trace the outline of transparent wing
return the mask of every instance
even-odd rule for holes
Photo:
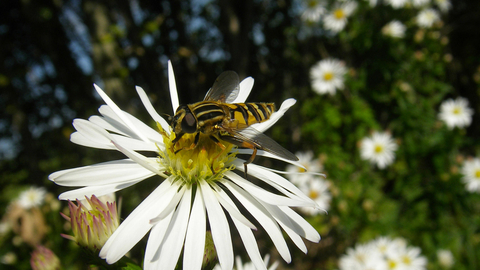
[[[235,100],[239,93],[240,88],[239,83],[239,78],[237,73],[233,71],[225,71],[218,76],[213,85],[209,90],[205,96],[204,101],[218,101],[224,103],[231,103]]]
[[[245,146],[244,142],[245,142],[254,146],[258,149],[264,150],[273,154],[284,158],[290,160],[294,161],[298,161],[298,158],[292,153],[286,149],[281,146],[271,138],[265,135],[259,131],[251,127],[243,129],[229,132],[229,136],[222,136],[221,139],[239,146]]]

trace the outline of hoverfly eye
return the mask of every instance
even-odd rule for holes
[[[196,124],[196,120],[192,114],[190,113],[186,113],[181,123],[182,130],[187,133],[194,133],[197,129]]]

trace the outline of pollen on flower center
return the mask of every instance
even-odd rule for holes
[[[217,181],[223,178],[226,171],[236,169],[230,163],[235,159],[236,153],[230,153],[234,145],[225,142],[221,142],[224,148],[205,135],[201,134],[198,143],[194,145],[195,134],[185,134],[180,138],[174,146],[172,142],[175,137],[174,133],[167,134],[158,124],[165,146],[164,150],[159,148],[159,157],[158,161],[166,170],[165,174],[175,176],[175,181],[181,181],[187,185],[192,185],[202,181]]]
[[[333,72],[325,72],[323,78],[324,76],[324,80],[326,81],[329,81],[333,79],[334,75]]]
[[[375,153],[379,153],[383,152],[383,146],[381,145],[376,145],[374,149]]]
[[[338,19],[343,19],[345,16],[345,14],[343,10],[341,9],[336,9],[333,14],[334,14],[335,18]]]

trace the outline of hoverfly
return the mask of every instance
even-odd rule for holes
[[[235,145],[239,147],[249,148],[254,151],[248,160],[244,162],[245,175],[247,175],[247,164],[253,162],[258,148],[286,159],[295,161],[299,160],[296,156],[281,146],[272,139],[252,127],[252,124],[264,122],[269,119],[275,109],[274,103],[232,103],[238,95],[240,89],[239,82],[239,78],[236,72],[232,71],[226,71],[221,73],[207,93],[203,101],[191,104],[179,106],[172,119],[171,125],[176,136],[172,142],[174,147],[184,134],[195,134],[194,142],[190,149],[197,145],[201,133],[208,136],[223,149],[226,147],[220,141],[224,141]],[[175,152],[181,151],[181,148]]]

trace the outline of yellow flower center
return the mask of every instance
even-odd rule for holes
[[[480,170],[476,170],[474,176],[475,174],[475,178],[480,178]]]
[[[407,265],[411,265],[412,261],[410,257],[406,256],[403,256],[402,261],[403,263]]]
[[[319,197],[319,193],[318,192],[314,190],[310,190],[309,195],[310,198],[314,200]]]
[[[345,18],[346,16],[345,11],[344,13],[343,9],[336,9],[333,13],[334,17],[338,20]]]
[[[318,2],[319,1],[313,0],[307,2],[307,6],[310,8],[313,8],[317,6]]]
[[[380,153],[383,152],[383,146],[381,145],[376,145],[374,149],[375,154],[376,153]]]
[[[453,110],[453,114],[457,115],[461,114],[461,109],[457,107],[456,106]]]
[[[185,134],[180,138],[174,146],[172,142],[175,137],[174,131],[168,135],[158,123],[157,125],[164,140],[165,150],[159,147],[159,155],[158,162],[166,169],[165,174],[175,176],[174,181],[182,181],[183,184],[190,185],[203,181],[211,182],[221,180],[226,171],[235,169],[234,165],[228,165],[236,158],[236,153],[230,153],[234,145],[224,142],[217,143],[207,136],[201,133],[197,145],[194,144],[195,134]]]
[[[397,265],[397,262],[393,260],[388,260],[387,265],[388,269],[395,269]]]
[[[325,81],[329,81],[333,79],[334,75],[333,72],[325,72],[323,76]]]

